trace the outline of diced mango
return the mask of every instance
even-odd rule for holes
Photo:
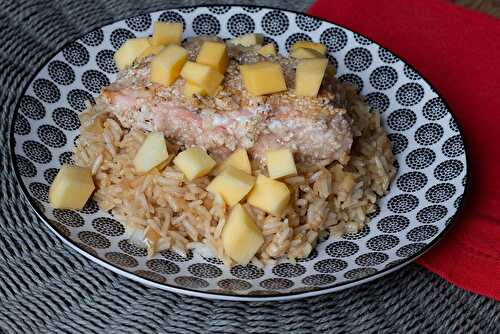
[[[177,45],[173,44],[166,47],[155,57],[151,63],[151,81],[157,83],[164,85],[170,85],[176,80],[187,60],[188,52],[183,48]]]
[[[155,46],[151,45],[143,51],[138,57],[138,59],[143,59],[151,55],[157,55],[163,50],[164,46],[162,45],[157,45]]]
[[[65,165],[62,166],[50,187],[49,194],[49,200],[52,206],[57,209],[82,209],[91,195],[95,188],[94,182],[93,182],[91,169],[82,167]]]
[[[133,162],[136,172],[141,173],[145,173],[164,162],[168,157],[168,152],[164,135],[162,132],[151,132],[146,138],[141,146],[137,152]]]
[[[228,166],[232,166],[238,169],[243,171],[248,174],[251,174],[251,167],[247,152],[245,149],[240,148],[235,151],[225,160],[223,164],[224,168]]]
[[[240,70],[245,88],[252,94],[257,96],[267,94],[283,91],[287,89],[282,69],[279,64],[270,62],[260,62],[258,63],[241,65]]]
[[[163,45],[165,46],[171,44],[175,44],[180,45],[182,40],[183,28],[183,24],[178,22],[166,22],[156,21],[153,26],[153,33],[151,41],[151,45]]]
[[[314,97],[317,95],[323,79],[328,62],[327,58],[318,58],[316,59],[303,59],[297,64],[295,82],[295,91],[297,95]]]
[[[292,151],[287,148],[282,149],[266,151],[266,157],[268,172],[270,177],[274,179],[278,178],[297,174],[296,166],[294,160]]]
[[[275,47],[273,43],[268,43],[262,47],[257,51],[260,55],[265,56],[276,55],[276,52]]]
[[[200,87],[194,84],[187,81],[186,81],[184,85],[183,94],[187,97],[191,97],[196,94],[197,95],[203,96],[206,95],[206,92]]]
[[[320,43],[317,43],[309,41],[296,41],[291,47],[292,51],[299,48],[303,48],[312,49],[317,51],[324,55],[325,54],[327,49],[326,46]]]
[[[181,71],[180,75],[189,82],[195,84],[200,87],[210,95],[214,94],[224,78],[222,74],[218,72],[211,67],[207,65],[188,61],[184,66]]]
[[[320,58],[324,58],[324,55],[317,51],[313,49],[302,48],[298,48],[294,50],[292,50],[290,55],[294,58],[299,59],[305,59]]]
[[[221,42],[205,41],[201,47],[196,59],[196,63],[208,65],[217,71],[222,74],[226,71],[229,61],[226,44]]]
[[[252,188],[255,182],[255,177],[240,170],[232,166],[227,166],[219,175],[215,177],[207,187],[208,191],[215,194],[219,194],[229,206],[233,206],[246,196]]]
[[[263,40],[263,35],[258,33],[250,33],[232,39],[230,42],[234,44],[243,46],[248,47],[260,44],[262,44]]]
[[[183,172],[188,180],[192,180],[195,178],[203,176],[208,174],[216,164],[215,160],[210,157],[202,148],[198,147],[192,147],[180,153],[179,153],[173,161],[176,166]]]
[[[255,185],[248,197],[247,201],[249,204],[275,216],[279,216],[288,205],[290,198],[290,191],[285,183],[277,181],[262,175],[258,175]]]
[[[118,69],[122,70],[128,67],[133,64],[134,60],[146,49],[150,46],[148,38],[132,38],[124,42],[122,46],[115,52],[114,57],[115,62]]]
[[[240,265],[246,265],[255,255],[264,242],[264,239],[261,231],[255,224],[251,217],[243,206],[237,204],[232,210],[223,228],[221,237],[225,253]]]

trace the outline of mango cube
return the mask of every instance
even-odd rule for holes
[[[188,52],[183,48],[177,45],[173,44],[166,47],[155,57],[151,63],[151,81],[157,83],[164,85],[170,85],[176,80],[180,73],[182,68],[186,62],[188,57]]]
[[[202,148],[198,147],[192,147],[180,153],[179,153],[173,161],[176,166],[183,172],[188,180],[192,180],[195,178],[203,176],[208,174],[216,164],[215,160],[210,157]]]
[[[276,55],[276,52],[275,47],[273,43],[268,43],[259,49],[257,52],[258,53],[263,56],[267,56]]]
[[[222,74],[226,71],[229,61],[226,44],[225,43],[209,41],[205,41],[201,47],[196,59],[196,63],[208,65],[217,71]]]
[[[150,46],[148,38],[132,38],[123,43],[123,45],[115,52],[114,57],[115,62],[118,69],[122,70],[128,67],[133,64],[134,60],[146,49]]]
[[[251,167],[247,152],[245,149],[240,148],[235,151],[225,160],[223,164],[223,168],[227,167],[228,166],[232,166],[238,169],[243,171],[248,174],[251,174]]]
[[[317,51],[313,49],[302,48],[298,48],[294,50],[292,50],[290,55],[294,58],[299,59],[305,59],[320,58],[324,58],[324,55]]]
[[[290,149],[286,148],[282,149],[267,151],[266,154],[267,165],[269,176],[274,179],[278,178],[297,174],[297,171],[292,152]]]
[[[267,94],[283,91],[287,89],[282,69],[279,64],[270,62],[260,62],[258,63],[241,65],[240,70],[245,87],[250,93],[257,96]]]
[[[183,94],[187,97],[191,97],[196,94],[202,96],[206,94],[206,92],[200,87],[187,81],[186,81],[184,85]]]
[[[254,185],[255,181],[255,177],[240,170],[232,166],[228,166],[217,176],[212,181],[206,188],[208,191],[214,194],[219,194],[230,207],[236,204],[248,194]]]
[[[157,45],[166,45],[173,44],[180,45],[182,40],[183,28],[183,24],[178,22],[166,22],[156,21],[153,26],[153,34],[151,40],[151,44],[156,46]]]
[[[155,167],[159,165],[167,159],[169,155],[167,150],[166,141],[163,132],[151,132],[146,138],[141,146],[137,152],[133,162],[136,172],[141,173],[145,173]]]
[[[240,265],[245,265],[252,259],[264,242],[264,239],[262,233],[258,227],[257,227],[245,208],[238,203],[232,210],[223,228],[221,237],[225,253]]]
[[[162,45],[157,45],[155,46],[151,45],[143,51],[138,57],[138,59],[143,59],[151,55],[157,55],[163,50],[164,46]]]
[[[52,206],[57,209],[82,209],[91,195],[95,188],[94,182],[93,182],[91,169],[83,167],[65,165],[62,166],[50,187],[49,194],[49,200]]]
[[[325,54],[327,49],[326,46],[320,43],[317,43],[309,41],[296,41],[291,47],[291,51],[296,50],[294,49],[303,48],[312,49],[317,51],[324,55]]]
[[[185,80],[202,88],[208,95],[214,95],[225,76],[215,70],[211,67],[207,65],[188,61],[184,66],[180,74]]]
[[[263,36],[262,34],[254,33],[250,33],[235,38],[231,40],[231,43],[243,46],[248,47],[260,44],[262,44],[263,40]]]
[[[314,97],[317,95],[323,79],[328,62],[327,58],[317,58],[315,59],[303,59],[297,64],[295,82],[295,91],[297,95]]]
[[[283,211],[288,205],[290,198],[290,191],[285,183],[277,181],[262,175],[258,175],[255,185],[253,189],[248,197],[247,201],[249,204],[275,216],[280,216]]]

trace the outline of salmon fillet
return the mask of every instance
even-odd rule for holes
[[[266,151],[273,148],[290,147],[298,160],[311,163],[321,162],[344,161],[348,155],[353,141],[351,121],[346,114],[345,95],[341,85],[331,76],[325,79],[319,94],[315,98],[295,96],[290,88],[287,92],[257,97],[251,95],[244,89],[238,69],[239,64],[250,63],[267,59],[257,54],[252,48],[230,47],[230,62],[221,90],[213,97],[200,97],[186,98],[181,94],[184,81],[181,77],[172,85],[167,87],[152,83],[149,79],[149,58],[120,73],[116,81],[104,89],[96,101],[98,109],[110,111],[127,128],[139,128],[148,131],[161,131],[176,144],[183,146],[201,146],[219,158],[223,158],[237,148],[245,148],[253,158],[262,161]],[[273,60],[279,62],[283,69],[288,87],[293,87],[294,76],[296,61],[282,56],[275,56]],[[198,38],[189,41],[184,45],[190,53],[190,60],[194,60],[202,40]]]

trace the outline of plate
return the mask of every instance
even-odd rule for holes
[[[105,267],[129,278],[162,289],[202,297],[233,300],[273,300],[298,298],[322,294],[361,284],[387,274],[414,260],[436,243],[449,227],[460,205],[466,182],[467,165],[466,155],[459,128],[448,106],[428,82],[408,64],[380,45],[344,27],[303,14],[271,8],[228,6],[202,6],[173,9],[136,16],[99,28],[68,44],[47,61],[33,78],[19,102],[11,130],[11,147],[17,178],[28,200],[42,220],[67,244],[83,255]],[[293,263],[287,262],[261,268],[251,265],[227,268],[217,259],[190,252],[184,256],[168,250],[148,259],[145,251],[126,240],[124,225],[105,212],[100,211],[95,201],[91,201],[80,211],[52,209],[48,202],[48,189],[62,163],[72,163],[71,153],[79,128],[78,114],[84,110],[86,100],[98,94],[101,88],[114,80],[117,72],[112,55],[127,38],[151,35],[153,22],[157,20],[183,22],[186,37],[204,34],[214,34],[228,38],[252,32],[261,32],[284,54],[297,39],[319,41],[327,46],[329,59],[337,68],[339,80],[355,84],[369,104],[381,113],[382,123],[389,135],[397,161],[398,172],[388,195],[378,201],[378,210],[371,217],[371,222],[359,233],[346,235],[342,238],[322,240],[310,256]]]

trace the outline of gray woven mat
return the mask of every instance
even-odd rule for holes
[[[1,165],[0,192],[0,333],[147,333],[151,332],[174,333],[262,333],[285,332],[303,333],[316,332],[353,333],[397,332],[420,333],[492,333],[500,331],[500,305],[494,301],[458,289],[416,265],[411,265],[400,271],[374,282],[334,294],[290,302],[251,303],[211,301],[179,295],[146,287],[112,273],[86,259],[62,244],[36,217],[20,194],[8,156],[8,128],[14,109],[23,89],[38,67],[67,42],[94,28],[137,13],[184,5],[200,4],[205,1],[134,1],[124,2],[112,0],[52,1],[27,1],[1,0],[0,5],[0,160]],[[303,11],[312,1],[243,1]]]

